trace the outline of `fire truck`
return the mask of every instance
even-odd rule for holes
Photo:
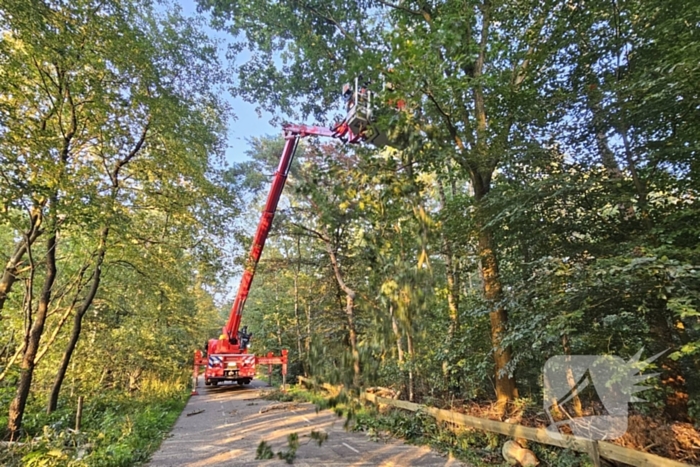
[[[367,83],[361,83],[358,77],[354,82],[344,85],[342,95],[345,105],[346,116],[341,122],[330,128],[289,124],[283,126],[285,143],[277,170],[274,175],[271,187],[247,259],[239,287],[229,317],[218,338],[209,340],[206,345],[206,355],[199,349],[195,351],[192,394],[197,394],[198,375],[201,367],[205,367],[204,378],[205,386],[215,386],[224,381],[229,381],[244,385],[248,384],[255,378],[257,365],[267,365],[270,374],[274,365],[282,365],[283,379],[287,373],[288,351],[283,349],[278,357],[270,353],[262,357],[248,352],[252,335],[245,326],[239,329],[245,304],[255,275],[256,268],[263,251],[275,214],[299,141],[304,137],[313,136],[337,139],[348,144],[357,144],[366,142],[378,147],[384,147],[388,142],[386,135],[377,129],[373,108],[373,93],[368,88]]]

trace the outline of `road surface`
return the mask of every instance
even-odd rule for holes
[[[297,432],[300,444],[293,465],[298,467],[315,466],[333,466],[374,467],[379,466],[458,467],[466,464],[439,455],[427,448],[407,445],[399,440],[390,440],[386,442],[373,442],[363,433],[350,433],[343,429],[344,420],[328,409],[317,413],[314,405],[306,403],[279,410],[264,410],[269,406],[280,403],[262,399],[261,394],[266,386],[265,382],[255,381],[248,388],[225,384],[214,388],[200,386],[198,396],[192,396],[172,431],[152,458],[149,467],[161,467],[182,466],[193,467],[224,466],[229,467],[248,466],[280,467],[290,465],[278,458],[261,461],[255,460],[256,450],[261,441],[266,441],[275,453],[287,450],[287,434]],[[320,446],[309,437],[311,431],[328,433],[328,439]]]

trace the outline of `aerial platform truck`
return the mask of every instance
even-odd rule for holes
[[[217,386],[219,382],[230,381],[246,386],[255,378],[257,365],[267,365],[269,374],[272,372],[272,365],[282,365],[283,384],[287,372],[288,352],[285,348],[277,357],[271,352],[264,356],[258,356],[248,352],[252,335],[245,326],[239,330],[243,311],[252,283],[258,263],[263,251],[297,146],[301,138],[312,136],[333,138],[349,144],[367,142],[378,147],[384,147],[388,142],[386,135],[379,131],[374,123],[372,92],[357,77],[353,85],[349,83],[344,85],[342,95],[345,102],[347,114],[345,119],[331,128],[289,124],[283,126],[285,142],[279,165],[275,173],[268,197],[257,228],[233,306],[230,312],[229,318],[218,339],[210,339],[206,345],[206,356],[199,348],[194,355],[193,386],[192,394],[197,394],[198,376],[201,367],[205,367],[204,378],[206,386]]]

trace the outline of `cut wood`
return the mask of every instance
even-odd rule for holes
[[[377,405],[382,404],[415,412],[420,410],[429,414],[439,421],[447,423],[449,427],[468,427],[504,435],[515,438],[522,438],[542,444],[556,446],[590,454],[594,463],[598,457],[625,463],[637,467],[682,467],[690,465],[675,460],[664,458],[654,454],[642,452],[612,444],[608,442],[597,442],[597,449],[591,446],[592,441],[582,438],[561,434],[553,438],[545,428],[535,428],[475,417],[456,412],[429,407],[405,401],[379,397],[373,394],[365,393],[362,398]]]
[[[523,448],[516,442],[511,440],[505,443],[502,449],[503,456],[507,463],[514,466],[519,465],[525,467],[535,467],[539,465],[539,461],[531,450]]]
[[[285,402],[283,403],[271,404],[260,409],[259,413],[264,413],[275,410],[290,410],[298,407],[299,404],[296,402]]]
[[[398,392],[390,388],[382,387],[370,387],[365,390],[365,392],[375,395],[379,397],[384,397],[393,399],[397,399],[399,394]]]

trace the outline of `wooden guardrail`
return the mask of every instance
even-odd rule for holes
[[[601,467],[601,457],[606,459],[620,462],[637,467],[687,467],[691,465],[652,454],[643,452],[606,442],[590,440],[578,437],[563,434],[556,438],[552,437],[546,429],[530,427],[471,416],[456,412],[427,406],[410,402],[380,397],[373,394],[364,393],[360,398],[376,405],[381,404],[414,412],[421,411],[427,413],[453,430],[466,427],[499,434],[515,438],[520,438],[539,443],[569,449],[588,454],[596,467]],[[299,376],[299,382],[319,386],[331,392],[339,388],[328,384],[317,385],[314,381]]]

